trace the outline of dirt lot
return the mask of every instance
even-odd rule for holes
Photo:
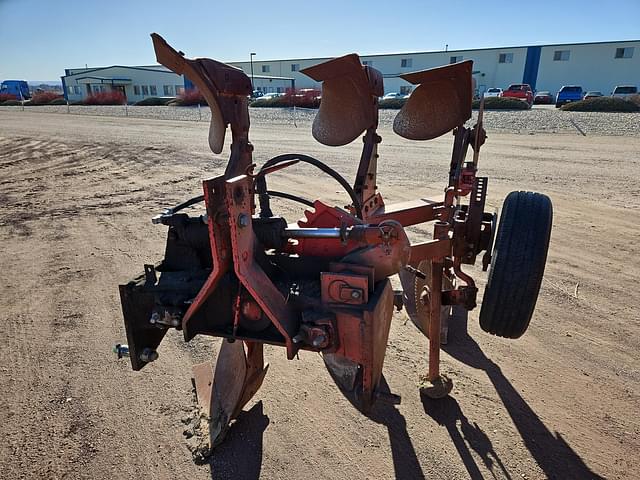
[[[533,188],[553,198],[555,214],[551,249],[538,307],[528,333],[517,342],[496,338],[480,331],[475,310],[466,324],[455,325],[443,359],[443,368],[455,381],[453,396],[438,402],[421,402],[416,386],[417,375],[426,369],[427,342],[400,312],[394,317],[384,373],[391,390],[404,398],[400,407],[380,406],[369,419],[354,410],[333,384],[319,356],[307,353],[288,363],[282,349],[267,349],[270,371],[262,389],[206,465],[194,464],[183,431],[193,408],[189,366],[210,357],[215,342],[204,338],[185,345],[176,331],[159,347],[160,359],[137,374],[110,352],[113,344],[125,338],[116,286],[162,256],[165,229],[150,224],[150,217],[166,207],[200,192],[199,179],[221,172],[226,158],[209,153],[204,123],[11,112],[0,112],[0,260],[2,264],[0,318],[5,332],[0,341],[0,478],[266,478],[270,479],[437,478],[640,478],[640,336],[640,246],[638,230],[640,207],[640,137],[491,134],[481,159],[482,173],[490,176],[489,204],[499,207],[507,191]],[[427,143],[404,141],[383,127],[379,183],[389,201],[403,201],[418,195],[440,195],[452,146],[449,135]],[[301,152],[317,156],[352,179],[361,142],[336,150],[313,142],[308,122],[297,127],[260,122],[251,129],[258,164],[278,153]],[[279,174],[276,187],[345,204],[345,198],[328,180],[316,183],[317,175],[297,165]],[[288,203],[281,210],[292,221],[302,213]]]

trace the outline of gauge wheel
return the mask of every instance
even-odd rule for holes
[[[528,327],[534,311],[544,272],[552,225],[552,202],[546,195],[532,192],[519,191],[510,193],[504,201],[494,245],[488,279],[480,313],[480,326],[484,331],[502,337],[515,339],[523,335]]]

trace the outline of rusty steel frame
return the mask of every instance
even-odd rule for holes
[[[398,115],[403,120],[393,127],[396,132],[411,139],[433,138],[453,129],[454,141],[447,188],[442,202],[423,198],[387,206],[377,188],[378,98],[382,91],[382,75],[374,69],[362,66],[357,55],[348,55],[302,71],[328,87],[313,128],[314,137],[326,145],[343,145],[364,132],[362,150],[353,189],[362,213],[353,203],[346,211],[314,202],[315,212],[306,212],[307,218],[297,223],[302,228],[332,228],[354,232],[351,238],[299,238],[297,244],[288,244],[281,250],[301,257],[332,254],[343,260],[331,263],[329,270],[319,272],[321,289],[319,317],[311,320],[297,313],[256,258],[260,248],[253,224],[257,181],[260,175],[290,166],[294,161],[253,174],[247,97],[252,88],[243,71],[209,59],[187,60],[156,34],[152,35],[158,61],[177,73],[186,74],[201,91],[212,110],[209,140],[212,151],[221,152],[227,124],[232,133],[230,158],[224,175],[203,181],[204,198],[212,262],[211,272],[184,314],[181,325],[187,341],[200,332],[225,337],[221,351],[228,358],[218,361],[215,374],[206,364],[193,367],[201,403],[220,418],[215,439],[221,439],[229,424],[260,386],[268,368],[263,364],[262,342],[285,346],[289,360],[301,349],[331,353],[359,365],[357,395],[360,410],[368,411],[377,397],[394,305],[394,293],[387,277],[407,265],[416,267],[424,260],[429,261],[429,305],[429,365],[426,379],[433,384],[442,380],[439,367],[442,301],[470,306],[475,303],[475,283],[462,269],[462,263],[473,263],[486,222],[483,215],[486,180],[476,177],[477,153],[485,138],[481,123],[470,129],[463,126],[471,116],[470,85],[470,62],[404,75],[445,117],[444,123],[414,124],[425,115],[413,95]],[[233,332],[219,332],[203,328],[201,312],[225,276],[234,275],[240,285],[233,306]],[[238,334],[243,294],[258,305],[246,307],[256,321],[263,313],[278,332],[279,339]],[[403,227],[434,222],[433,240],[410,245]],[[344,117],[344,105],[338,100],[352,94],[360,111],[355,127]],[[450,269],[467,285],[443,292],[443,274]],[[216,382],[216,374],[235,392],[230,405],[215,396],[216,388],[225,388]],[[459,216],[459,199],[471,194],[471,202],[464,216]],[[469,145],[474,149],[473,162],[464,164]],[[429,83],[436,91],[422,88]]]

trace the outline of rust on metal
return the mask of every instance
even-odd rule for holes
[[[363,144],[353,184],[346,181],[339,173],[321,161],[302,154],[283,154],[268,160],[259,171],[253,162],[248,103],[252,81],[239,69],[207,58],[187,59],[157,34],[151,35],[159,63],[186,77],[201,91],[212,111],[208,143],[215,154],[223,151],[227,127],[231,130],[230,157],[223,175],[203,181],[204,196],[164,211],[152,221],[169,227],[164,259],[119,288],[133,369],[138,370],[158,357],[156,350],[169,328],[182,329],[187,342],[198,334],[223,338],[214,368],[209,362],[192,367],[199,405],[208,415],[212,447],[222,441],[232,422],[260,388],[268,370],[263,357],[264,343],[284,348],[290,361],[301,350],[321,352],[331,375],[354,407],[369,413],[378,398],[397,404],[399,397],[380,388],[393,308],[404,306],[419,332],[429,337],[429,365],[421,393],[438,398],[451,392],[452,383],[440,370],[440,342],[445,342],[450,309],[455,306],[469,310],[476,306],[477,287],[473,278],[461,268],[473,264],[484,250],[483,267],[489,264],[497,218],[484,210],[488,186],[486,177],[477,177],[478,151],[486,139],[481,116],[473,129],[463,126],[471,116],[472,84],[470,61],[401,76],[417,87],[394,120],[394,131],[407,139],[428,140],[453,130],[453,146],[443,198],[435,200],[422,197],[399,204],[386,204],[378,186],[378,97],[384,93],[382,74],[351,54],[301,70],[322,85],[322,101],[310,132],[322,145],[343,146],[362,136]],[[267,189],[267,182],[283,168],[293,168],[304,161],[313,165],[337,180],[351,201],[349,205],[339,206]],[[272,213],[269,197],[278,196],[306,205],[296,225]],[[434,228],[432,238],[411,242],[406,227],[430,225]],[[206,215],[194,216],[178,211],[203,199]],[[389,276],[400,274],[403,296],[395,296]],[[469,146],[475,151],[472,161],[465,161]]]
[[[406,138],[413,140],[426,140],[435,138],[462,124],[471,117],[472,83],[471,79],[472,61],[464,61],[452,65],[401,75],[403,79],[418,86],[413,92],[396,117],[393,126],[394,132]]]
[[[350,54],[324,63],[301,70],[301,72],[317,81],[323,81],[322,101],[317,115],[314,120],[312,131],[314,138],[325,145],[334,146],[346,145],[354,140],[367,129],[377,124],[377,111],[375,99],[383,94],[382,85],[382,75],[376,70],[362,65],[357,54]]]

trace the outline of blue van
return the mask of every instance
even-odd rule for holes
[[[567,85],[561,87],[556,96],[556,100],[555,104],[556,108],[568,103],[582,100],[584,94],[583,90],[581,86],[573,85]]]
[[[10,94],[15,96],[18,100],[31,98],[29,87],[26,81],[22,80],[4,80],[0,85],[0,93],[5,94]]]

